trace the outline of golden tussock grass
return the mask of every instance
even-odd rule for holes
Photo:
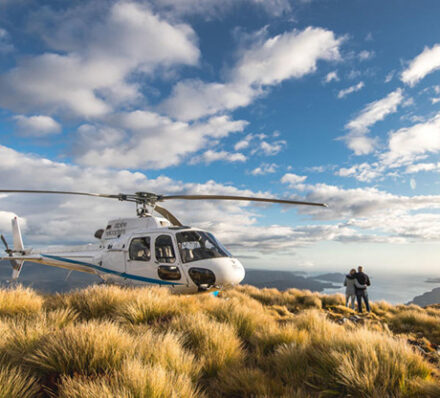
[[[301,342],[288,344],[281,347],[275,352],[272,359],[274,368],[284,382],[296,385],[302,382],[317,390],[325,390],[334,394],[341,392],[361,397],[403,396],[410,387],[409,380],[429,380],[433,368],[403,340],[361,328],[347,330],[342,326],[327,321],[323,315],[317,312],[307,312],[298,316],[295,324],[299,329],[308,331],[307,338]]]
[[[385,302],[372,303],[372,314],[354,317],[355,313],[344,306],[342,295],[325,295],[293,289],[283,292],[273,289],[259,289],[249,286],[241,286],[221,292],[218,299],[209,294],[177,296],[162,288],[123,288],[115,286],[94,286],[89,288],[59,295],[43,296],[31,290],[20,287],[0,291],[0,397],[130,398],[275,397],[303,398],[312,397],[430,398],[440,396],[439,367],[440,359],[435,343],[440,343],[440,309],[436,307],[393,306]]]
[[[85,323],[67,326],[61,329],[50,332],[41,336],[34,346],[23,356],[23,363],[37,374],[55,376],[76,374],[92,375],[109,372],[119,368],[126,357],[131,356],[133,348],[133,338],[114,323],[89,321]]]
[[[18,286],[13,289],[0,289],[0,317],[8,316],[12,317],[16,317],[20,315],[27,316],[40,313],[43,305],[43,298],[39,295],[29,288],[25,288],[21,286]]]
[[[27,372],[17,367],[6,366],[0,365],[0,397],[5,398],[34,398],[40,396],[40,387],[37,379]]]
[[[260,303],[253,303],[253,305],[243,305],[244,302],[232,297],[229,301],[218,300],[214,301],[212,305],[206,309],[207,314],[212,318],[220,322],[231,325],[235,330],[238,336],[245,341],[248,342],[259,328],[263,325],[274,321],[273,320]]]
[[[421,333],[433,343],[440,344],[440,316],[431,314],[427,311],[423,311],[420,307],[415,309],[413,308],[403,310],[390,316],[388,322],[392,331],[399,333]]]
[[[177,297],[169,295],[158,289],[146,289],[139,296],[128,302],[120,306],[115,311],[116,315],[120,317],[120,320],[134,325],[139,324],[150,323],[158,321],[166,321],[183,312],[185,308],[181,304]]]
[[[85,378],[77,377],[64,377],[60,383],[58,396],[62,398],[133,398],[137,397],[154,398],[166,398],[170,397],[181,398],[202,398],[204,397],[198,388],[194,386],[190,379],[186,375],[181,375],[165,369],[158,365],[146,365],[134,360],[130,360],[125,362],[119,372],[112,377],[102,377],[90,380]]]
[[[201,369],[201,363],[196,359],[194,355],[183,347],[184,342],[182,336],[172,332],[161,333],[150,330],[146,330],[136,338],[134,349],[137,357],[144,363],[152,363],[159,364],[163,367],[171,370],[179,374],[183,374],[188,375],[195,380],[199,376]]]
[[[243,356],[242,347],[242,343],[236,334],[232,326],[212,320],[200,313],[196,315],[187,315],[174,319],[170,326],[174,330],[181,333],[185,347],[192,351],[196,357],[203,365],[202,369],[205,375],[210,376],[215,376],[219,370],[242,360]]]
[[[51,309],[69,308],[77,312],[82,319],[88,319],[113,318],[116,309],[128,302],[135,299],[137,295],[133,293],[132,289],[126,289],[116,286],[101,286],[95,285],[82,290],[78,290],[65,294],[58,294],[49,298],[46,302],[46,306]]]

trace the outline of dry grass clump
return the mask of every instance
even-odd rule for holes
[[[285,299],[283,299],[283,293],[276,289],[271,289],[267,288],[259,289],[253,286],[247,285],[241,285],[234,288],[239,292],[252,298],[256,300],[262,304],[267,306],[270,305],[285,305]]]
[[[56,396],[60,398],[134,398],[133,394],[124,386],[113,384],[108,377],[104,377],[97,379],[90,379],[82,377],[73,377],[63,376],[62,381],[58,386],[58,393]]]
[[[64,328],[44,335],[34,344],[34,348],[23,357],[23,363],[30,368],[37,374],[54,376],[78,374],[87,375],[94,375],[109,372],[119,368],[126,357],[132,354],[133,344],[133,338],[115,324],[108,322],[102,322],[90,321],[90,322],[74,325],[69,325]]]
[[[269,288],[260,289],[250,286],[244,285],[246,286],[240,286],[235,289],[251,297],[266,306],[285,306],[289,311],[294,312],[304,309],[317,308],[322,308],[322,302],[319,294],[307,290],[289,289],[283,292],[276,289],[267,289]]]
[[[409,397],[426,398],[436,398],[440,397],[440,385],[438,381],[430,380],[413,380],[408,387],[408,391],[406,395]]]
[[[283,384],[260,369],[255,367],[247,368],[239,366],[234,366],[223,369],[210,387],[210,397],[238,397],[242,398],[265,397],[282,397],[285,392]]]
[[[4,366],[0,365],[0,397],[5,398],[34,398],[40,396],[40,387],[37,381],[37,379],[27,372],[17,367]]]
[[[240,338],[247,342],[249,341],[259,328],[262,325],[273,322],[273,319],[266,312],[262,305],[256,303],[252,306],[246,306],[241,302],[234,298],[227,301],[216,300],[215,305],[211,305],[207,310],[207,313],[214,319],[220,322],[232,325]]]
[[[179,374],[184,374],[189,376],[195,380],[199,375],[201,368],[200,362],[196,360],[195,356],[183,347],[183,337],[171,332],[161,333],[150,330],[146,330],[136,339],[134,349],[137,358],[146,364],[160,364],[164,369],[169,369]]]
[[[0,338],[0,363],[7,363],[10,365],[18,366],[22,364],[23,358],[30,353],[37,347],[42,336],[47,335],[50,331],[45,315],[38,318],[34,317],[28,320],[21,317],[17,319],[11,319],[7,322],[3,322],[1,331],[2,331]]]
[[[429,307],[425,307],[425,312],[429,315],[435,316],[439,316],[440,318],[440,308],[435,306],[427,306]]]
[[[324,316],[317,312],[307,312],[298,316],[296,326],[301,330],[307,330],[307,337],[303,342],[284,345],[277,349],[272,358],[273,367],[283,382],[295,386],[304,383],[319,391],[326,391],[330,394],[338,395],[342,394],[360,397],[380,397],[391,396],[396,397],[405,395],[413,382],[417,381],[421,385],[429,381],[433,368],[418,354],[403,340],[388,336],[362,328],[350,330],[326,320]]]
[[[154,398],[202,398],[203,394],[199,390],[186,375],[180,375],[176,373],[165,369],[159,365],[145,365],[138,361],[134,360],[129,360],[124,362],[119,372],[115,374],[113,378],[103,377],[95,379],[86,379],[78,377],[64,377],[59,387],[59,398],[133,398],[137,397]]]
[[[16,317],[20,315],[25,316],[29,316],[32,314],[37,314],[41,311],[43,303],[43,298],[30,288],[25,288],[20,285],[14,288],[4,289],[0,289],[0,316]]]
[[[440,344],[440,316],[429,315],[426,311],[420,308],[416,310],[412,309],[400,311],[388,318],[388,323],[392,331],[399,333],[421,333],[431,341],[436,344]]]
[[[275,323],[268,323],[261,326],[251,338],[251,343],[254,348],[255,346],[256,356],[257,360],[261,363],[266,361],[267,355],[273,352],[278,347],[285,344],[302,342],[307,336],[306,332],[297,328],[290,323],[279,325]]]
[[[116,381],[125,386],[132,392],[133,396],[137,397],[166,398],[164,397],[194,398],[202,396],[198,388],[195,388],[189,377],[184,374],[179,374],[164,368],[159,365],[143,365],[136,361],[127,361],[122,368],[120,374],[117,374]]]
[[[181,333],[185,347],[191,350],[202,363],[204,374],[208,376],[215,376],[222,368],[235,364],[243,359],[242,343],[236,334],[232,326],[212,320],[200,313],[196,315],[185,315],[174,319],[170,326],[172,329]]]
[[[323,309],[324,308],[326,308],[334,306],[341,306],[345,305],[345,297],[344,295],[340,293],[335,293],[337,294],[319,294],[319,298],[321,299]]]
[[[389,303],[385,301],[377,301],[369,304],[372,312],[380,316],[381,316],[395,312],[395,307]]]
[[[281,294],[288,300],[286,304],[289,303],[295,310],[316,308],[318,309],[322,308],[322,302],[320,298],[318,293],[313,293],[309,290],[289,289]]]
[[[58,294],[49,298],[46,302],[46,307],[50,309],[70,308],[78,313],[80,318],[88,320],[93,319],[100,319],[104,318],[111,319],[114,315],[115,311],[121,306],[137,297],[137,293],[133,292],[133,289],[117,287],[113,285],[105,286],[95,285],[84,289],[62,294]]]
[[[140,295],[133,300],[126,303],[117,308],[115,312],[120,318],[123,321],[133,325],[156,322],[164,322],[168,321],[175,316],[183,312],[185,308],[181,304],[180,300],[176,296],[172,296],[168,294],[164,294],[164,290],[156,289],[144,289]]]

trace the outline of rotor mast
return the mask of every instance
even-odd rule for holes
[[[125,201],[136,202],[136,212],[137,216],[141,218],[143,217],[147,217],[151,216],[156,206],[157,201],[160,200],[160,195],[152,193],[146,192],[138,192],[134,194],[120,194],[120,199],[118,200]]]

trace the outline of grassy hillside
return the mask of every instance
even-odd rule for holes
[[[433,307],[423,309],[416,306],[392,306],[386,303],[375,303],[371,315],[359,316],[342,306],[343,298],[339,295],[323,295],[293,289],[283,292],[246,286],[223,292],[216,298],[211,295],[173,296],[164,289],[126,289],[113,286],[94,286],[87,289],[60,295],[42,296],[29,289],[0,290],[0,397],[126,398],[154,397],[299,397],[440,397],[438,344],[440,344],[440,309]]]

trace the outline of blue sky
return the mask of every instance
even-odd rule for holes
[[[374,269],[436,270],[439,238],[440,104],[440,4],[436,1],[422,1],[230,0],[218,2],[212,0],[90,1],[54,1],[0,0],[0,181],[3,188],[86,190],[91,192],[224,193],[265,195],[328,202],[329,209],[261,207],[238,203],[170,203],[168,207],[186,223],[210,229],[250,267],[341,269],[360,262]],[[0,196],[0,230],[7,232],[12,214],[22,217],[28,243],[37,246],[52,243],[89,241],[94,230],[111,218],[133,214],[130,206],[87,199]]]

